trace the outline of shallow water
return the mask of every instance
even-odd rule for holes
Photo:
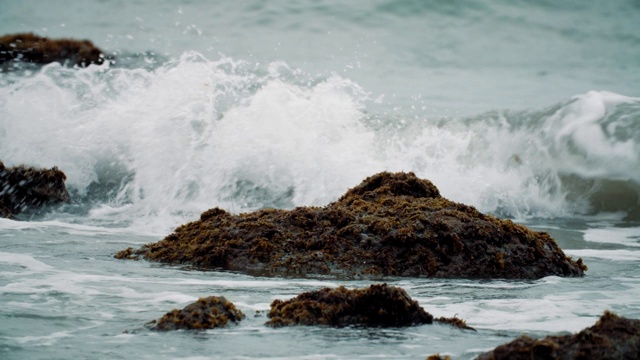
[[[142,261],[123,261],[114,259],[111,254],[128,246],[139,246],[158,238],[125,231],[52,222],[18,223],[1,219],[0,288],[3,297],[1,338],[3,358],[62,358],[66,357],[97,358],[250,358],[423,358],[432,353],[452,354],[456,358],[469,358],[523,334],[534,336],[578,331],[592,324],[605,309],[634,318],[640,317],[640,277],[637,270],[640,263],[640,253],[637,249],[639,225],[625,230],[587,222],[576,224],[555,221],[552,228],[547,228],[569,255],[581,255],[590,268],[584,278],[549,277],[538,280],[516,281],[492,280],[386,279],[389,284],[402,287],[429,312],[436,316],[456,316],[467,320],[477,331],[460,330],[440,324],[386,329],[299,327],[274,329],[263,326],[267,319],[265,313],[273,299],[288,299],[302,292],[329,286],[366,287],[372,282],[310,279],[259,278],[225,272],[202,272],[152,264]],[[181,308],[201,297],[211,295],[225,296],[248,316],[239,325],[210,331],[154,333],[143,327],[146,322],[157,319],[173,308]],[[586,241],[590,232],[615,231],[620,235],[603,242]]]
[[[574,332],[593,324],[606,309],[631,318],[640,318],[640,39],[637,30],[640,14],[637,1],[532,3],[519,1],[423,2],[419,1],[315,2],[296,1],[275,4],[252,1],[213,4],[203,1],[0,1],[0,34],[29,31],[54,37],[88,38],[118,59],[115,63],[81,69],[52,64],[39,68],[10,64],[0,71],[0,159],[8,166],[24,164],[62,169],[75,202],[41,216],[24,215],[19,221],[0,219],[0,359],[113,358],[206,359],[352,359],[356,358],[421,359],[438,352],[465,360],[525,333],[534,336]],[[263,326],[270,302],[327,286],[367,287],[371,281],[264,278],[226,272],[202,272],[138,261],[114,260],[116,251],[160,240],[179,224],[196,219],[202,211],[217,206],[233,212],[328,204],[369,175],[382,171],[411,171],[434,182],[445,197],[550,233],[569,256],[582,257],[590,268],[584,278],[549,277],[532,281],[414,279],[384,279],[403,288],[434,316],[459,316],[479,331],[464,331],[441,325],[386,329],[300,327],[273,329]],[[202,332],[154,333],[143,325],[202,296],[225,296],[248,316],[237,326]]]

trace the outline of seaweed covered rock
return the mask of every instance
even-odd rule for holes
[[[440,195],[437,188],[430,181],[417,178],[414,173],[394,173],[382,172],[366,179],[335,202],[323,207],[299,207],[289,211],[270,209],[237,215],[215,208],[202,213],[199,220],[181,226],[163,240],[135,250],[129,248],[115,255],[119,258],[142,258],[173,264],[182,264],[208,269],[223,269],[270,276],[303,276],[320,274],[337,278],[376,278],[388,276],[453,278],[539,278],[550,275],[565,276],[582,276],[586,268],[581,259],[576,262],[567,257],[547,233],[532,231],[523,226],[480,213],[475,208],[448,200]]]
[[[427,312],[401,288],[388,286],[386,283],[374,285],[364,289],[357,289],[349,290],[342,286],[334,289],[326,288],[316,291],[302,293],[296,297],[286,301],[276,300],[272,302],[266,325],[276,327],[298,325],[324,325],[341,327],[346,326],[391,327],[408,326],[424,324],[432,324],[434,320],[433,316]],[[439,318],[434,321],[466,329],[473,329],[460,319]]]
[[[20,33],[16,34],[5,35],[0,37],[0,63],[13,60],[41,64],[56,62],[64,63],[67,62],[72,65],[85,66],[92,64],[102,64],[105,59],[103,51],[97,47],[89,40],[78,40],[65,38],[61,39],[52,39],[36,35],[32,33]]]
[[[523,336],[507,344],[499,346],[492,351],[479,356],[477,360],[495,360],[508,359],[513,360],[550,359],[638,359],[640,355],[640,320],[628,319],[618,316],[606,310],[594,326],[583,330],[577,334],[561,336],[549,336],[542,339],[533,339]]]
[[[318,325],[341,326],[356,325],[380,327],[408,326],[422,324],[432,324],[433,316],[425,311],[417,302],[411,299],[403,289],[395,287],[390,287],[386,284],[371,285],[369,288],[349,290],[342,286],[336,289],[326,288],[316,291],[302,293],[295,298],[286,301],[276,300],[272,302],[268,316],[270,320],[265,324],[274,327],[296,325]]]
[[[234,305],[223,297],[218,297],[213,296],[205,298],[201,298],[181,310],[175,309],[165,315],[157,321],[153,321],[147,325],[155,325],[150,329],[160,331],[166,331],[183,329],[188,330],[203,330],[222,327],[226,326],[229,322],[238,323],[244,318],[244,314],[239,310],[236,309]]]
[[[65,186],[66,175],[61,171],[55,167],[51,169],[36,169],[32,167],[20,166],[8,168],[0,161],[0,217],[12,217],[26,210],[33,210],[48,205],[60,203],[70,202],[70,196]]]

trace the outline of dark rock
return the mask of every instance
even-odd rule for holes
[[[542,339],[533,339],[523,336],[507,344],[499,346],[492,351],[479,356],[477,360],[495,360],[508,359],[512,360],[549,359],[640,359],[640,320],[628,319],[618,316],[606,310],[594,326],[583,330],[577,334],[561,336],[548,336]]]
[[[390,287],[385,284],[373,285],[368,288],[349,290],[342,286],[334,289],[326,288],[316,291],[303,293],[295,298],[286,301],[276,300],[272,302],[268,316],[270,320],[265,324],[274,327],[297,325],[314,325],[345,326],[353,325],[377,327],[387,327],[408,326],[422,324],[432,324],[433,316],[428,313],[413,300],[407,294],[402,288]]]
[[[445,356],[443,357],[439,354],[436,354],[428,356],[426,360],[451,360],[451,357],[449,356]]]
[[[63,64],[68,61],[71,65],[86,66],[93,64],[102,64],[106,58],[103,51],[97,47],[89,40],[59,39],[51,39],[39,36],[32,33],[15,34],[5,35],[0,37],[0,63],[13,60],[42,64],[54,62],[59,62]]]
[[[10,168],[6,168],[0,160],[0,217],[12,217],[26,210],[33,210],[47,205],[70,202],[70,196],[65,186],[66,175],[56,167],[49,169],[36,169],[32,167],[19,166]]]
[[[203,330],[222,327],[226,326],[229,322],[238,323],[245,317],[241,311],[236,309],[234,305],[223,297],[213,297],[201,298],[194,303],[187,306],[181,310],[175,309],[165,315],[157,321],[153,321],[146,325],[150,325],[156,324],[150,329],[160,331],[166,331],[183,329],[188,330]]]
[[[221,209],[215,208],[202,213],[199,220],[180,226],[162,241],[117,254],[121,258],[142,258],[172,264],[183,264],[206,269],[224,269],[269,276],[301,276],[322,274],[337,278],[379,278],[384,276],[490,278],[522,278],[533,279],[551,275],[564,276],[582,276],[586,268],[581,259],[576,262],[567,257],[547,233],[531,231],[525,227],[478,212],[475,208],[443,198],[431,182],[417,178],[413,173],[390,173],[384,172],[366,179],[335,202],[323,207],[300,207],[290,211],[269,209],[234,216]]]
[[[434,321],[448,324],[452,326],[457,327],[461,329],[471,330],[475,331],[475,329],[471,327],[467,324],[465,320],[458,318],[454,316],[453,318],[449,318],[441,317],[435,319]]]
[[[347,326],[390,327],[410,326],[424,324],[431,324],[435,321],[455,326],[460,328],[473,330],[463,319],[442,317],[434,320],[433,316],[427,312],[402,289],[397,287],[390,287],[386,284],[377,284],[365,289],[347,289],[343,286],[334,289],[328,288],[301,294],[294,298],[286,301],[276,300],[272,302],[268,316],[270,320],[265,324],[274,327],[301,325],[324,325],[340,327]]]

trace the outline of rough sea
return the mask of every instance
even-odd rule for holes
[[[116,58],[115,63],[76,69],[55,63],[40,67],[13,65],[0,71],[0,160],[7,165],[57,166],[65,172],[73,203],[20,221],[0,219],[0,359],[422,359],[436,353],[466,360],[525,334],[534,337],[572,333],[592,325],[605,310],[640,319],[640,2],[636,0],[446,1],[338,1],[0,0],[0,35],[30,31],[42,36],[88,39]],[[551,234],[568,255],[583,258],[589,269],[583,278],[549,277],[528,281],[396,278],[385,279],[388,284],[402,287],[432,315],[464,318],[477,332],[439,325],[387,329],[304,327],[265,328],[270,302],[329,286],[365,287],[378,282],[254,277],[237,273],[194,271],[142,261],[114,260],[116,251],[160,240],[179,225],[197,219],[202,211],[216,206],[238,213],[269,207],[326,206],[368,176],[384,171],[410,171],[435,183],[444,197]],[[143,324],[203,296],[224,296],[249,316],[237,326],[201,332],[151,332]]]

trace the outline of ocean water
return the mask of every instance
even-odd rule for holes
[[[636,1],[302,1],[66,1],[0,0],[0,34],[31,32],[46,36],[88,39],[116,58],[114,63],[78,69],[55,64],[38,67],[5,63],[0,74],[0,160],[7,165],[57,166],[65,172],[73,203],[38,216],[26,215],[19,221],[0,219],[0,359],[145,359],[422,359],[435,352],[466,360],[522,334],[537,337],[575,332],[593,324],[606,309],[631,318],[640,318],[640,36],[640,2]],[[590,269],[584,278],[546,278],[527,281],[391,278],[386,282],[403,288],[434,316],[459,316],[478,332],[458,330],[444,325],[383,329],[300,327],[273,329],[263,326],[270,302],[327,286],[367,287],[371,281],[265,278],[225,272],[204,272],[112,258],[118,250],[160,240],[180,224],[197,219],[202,211],[217,206],[238,213],[268,207],[285,208],[328,204],[369,175],[382,171],[411,171],[432,181],[445,197],[550,233],[569,256],[582,257]],[[157,333],[146,330],[143,324],[204,296],[223,295],[249,316],[237,326],[210,331]]]

